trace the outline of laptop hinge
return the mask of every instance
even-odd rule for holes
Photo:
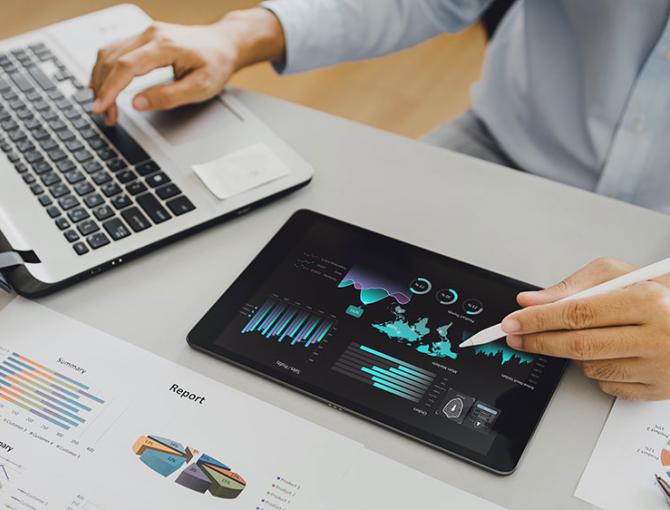
[[[2,273],[3,269],[8,269],[25,263],[24,258],[17,252],[10,251],[6,252],[0,253],[0,289],[1,289],[7,292],[11,292],[11,287],[10,285]]]

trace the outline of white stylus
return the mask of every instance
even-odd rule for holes
[[[621,289],[630,285],[657,278],[666,274],[670,273],[670,257],[660,261],[618,277],[572,295],[568,296],[557,301],[558,302],[591,297],[612,291]],[[481,331],[460,344],[459,348],[470,347],[485,344],[492,342],[507,335],[501,328],[501,324],[497,324]]]

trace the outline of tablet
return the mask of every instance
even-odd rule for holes
[[[513,472],[566,367],[566,360],[527,354],[510,349],[503,340],[482,346],[459,349],[458,345],[474,333],[496,323],[518,307],[515,295],[533,286],[304,209],[290,219],[187,336],[190,345],[320,399],[337,408],[345,410],[503,475]]]

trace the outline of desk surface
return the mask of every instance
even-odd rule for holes
[[[190,349],[184,340],[188,331],[296,209],[309,208],[538,285],[549,285],[594,258],[605,254],[641,264],[665,257],[670,236],[670,218],[624,204],[259,95],[239,92],[240,98],[316,168],[315,180],[306,188],[260,210],[197,235],[51,297],[41,300],[42,304],[289,411],[365,444],[368,448],[511,509],[537,509],[593,508],[572,496],[613,401],[570,367],[514,475],[505,478],[493,475],[386,430]],[[0,296],[0,308],[10,299]],[[392,205],[403,202],[404,211]]]

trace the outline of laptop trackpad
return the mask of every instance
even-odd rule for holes
[[[143,116],[169,145],[176,147],[194,142],[201,142],[209,138],[216,137],[221,139],[222,132],[239,126],[241,119],[217,97],[207,102],[199,104],[185,106],[174,110],[144,114]]]

